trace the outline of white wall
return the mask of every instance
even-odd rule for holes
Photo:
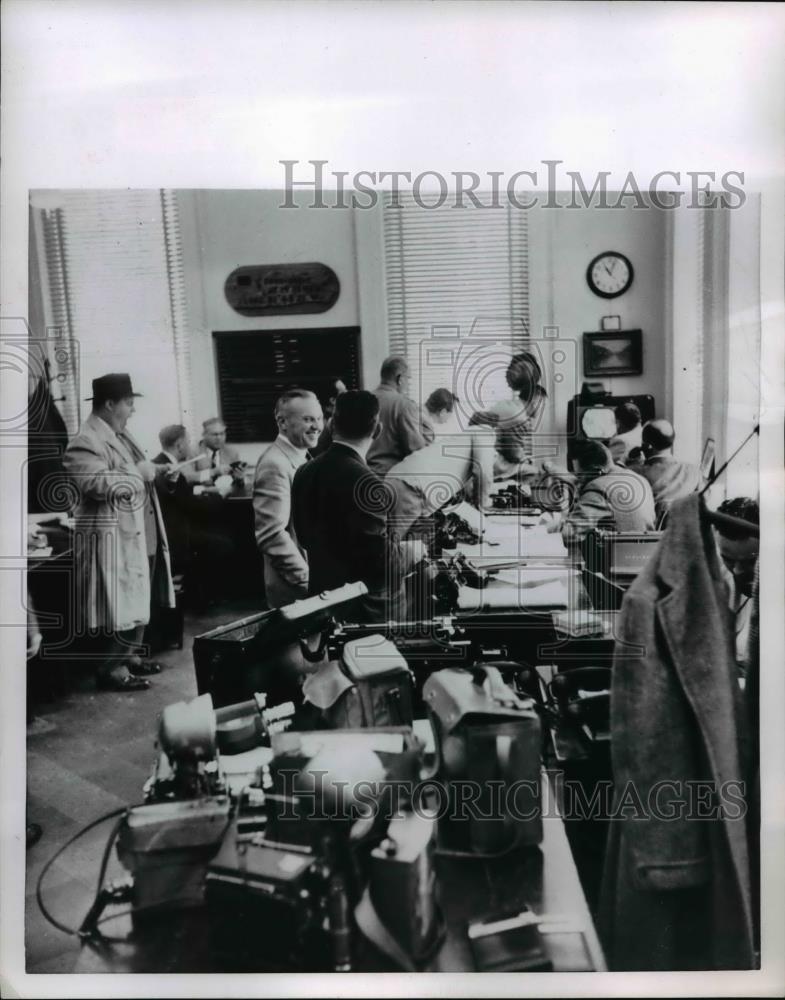
[[[191,340],[193,397],[199,407],[200,420],[219,413],[218,385],[212,333],[221,331],[266,330],[319,327],[360,326],[353,210],[345,209],[281,208],[282,193],[274,191],[223,191],[176,192],[182,240],[187,313]],[[340,296],[331,310],[318,314],[260,317],[246,317],[232,310],[224,295],[224,283],[230,272],[240,265],[289,263],[318,262],[330,266],[340,280]],[[258,457],[260,449],[256,443],[238,446],[243,457],[250,461]],[[303,205],[311,199],[310,192],[302,197]]]
[[[671,264],[672,272],[672,374],[673,420],[676,431],[675,453],[680,459],[696,461],[708,436],[715,440],[717,468],[725,462],[748,435],[759,418],[761,388],[771,387],[782,374],[761,367],[761,254],[765,245],[761,240],[761,199],[752,193],[742,207],[710,219],[686,208],[673,212]],[[711,506],[726,497],[759,495],[758,442],[754,439],[747,443],[708,495]]]
[[[782,379],[782,372],[769,372],[761,368],[761,255],[760,196],[752,195],[743,207],[730,213],[728,293],[729,350],[728,355],[728,399],[725,435],[727,458],[739,447],[760,418],[761,382],[766,390]],[[726,495],[730,497],[743,496],[757,497],[759,493],[759,446],[757,436],[746,443],[725,472]]]
[[[178,193],[189,328],[191,332],[194,397],[205,417],[219,411],[212,335],[213,331],[361,325],[361,360],[364,386],[372,387],[388,347],[384,302],[381,212],[340,209],[282,209],[279,191],[203,191]],[[556,334],[567,358],[550,372],[551,406],[548,429],[556,433],[564,431],[567,403],[583,383],[582,333],[599,329],[602,315],[620,314],[622,329],[639,328],[643,331],[644,371],[641,377],[618,376],[604,381],[615,394],[652,393],[659,414],[666,414],[666,304],[665,299],[666,213],[655,209],[609,208],[549,209],[530,209],[530,288],[532,337],[543,338],[543,327]],[[341,281],[341,295],[335,306],[325,314],[255,318],[238,315],[227,303],[222,289],[228,273],[241,264],[317,261],[330,265]],[[630,290],[616,300],[604,300],[591,293],[585,278],[587,264],[596,254],[606,250],[618,250],[630,258],[636,274]],[[256,444],[240,448],[249,459],[259,453]],[[545,342],[545,355],[552,357],[551,342]],[[552,381],[557,370],[563,381]]]
[[[616,376],[602,380],[592,377],[590,381],[601,381],[612,394],[653,394],[657,415],[666,416],[666,356],[668,349],[666,325],[666,213],[654,208],[604,208],[549,209],[542,207],[530,210],[530,307],[532,338],[542,339],[545,355],[553,360],[548,384],[551,395],[551,427],[557,434],[565,431],[567,403],[581,388],[583,381],[582,333],[600,330],[603,315],[620,315],[622,329],[641,329],[643,342],[643,374],[639,376]],[[628,291],[614,300],[601,299],[592,292],[586,280],[587,265],[599,253],[612,250],[620,252],[629,258],[634,268],[634,280]],[[556,350],[565,358],[553,363]]]

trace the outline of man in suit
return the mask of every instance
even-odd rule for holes
[[[367,458],[368,467],[380,476],[385,475],[391,467],[413,452],[434,440],[434,431],[418,404],[408,397],[409,367],[405,358],[393,356],[383,362],[380,374],[380,384],[374,391],[380,405],[379,417],[381,430],[371,444]]]
[[[309,449],[317,445],[322,428],[322,409],[316,396],[308,390],[294,389],[283,394],[276,403],[275,414],[279,432],[276,439],[261,456],[255,469],[253,497],[256,544],[264,559],[264,578],[267,603],[270,608],[280,607],[308,595],[308,565],[292,524],[291,507],[292,482],[296,471],[310,458]]]
[[[74,532],[75,600],[80,629],[94,638],[100,661],[97,678],[98,686],[117,691],[133,691],[150,687],[145,675],[161,669],[140,659],[137,654],[150,613],[151,600],[164,607],[175,607],[167,538],[153,481],[166,470],[145,459],[144,453],[125,428],[134,408],[135,394],[128,374],[111,373],[93,380],[93,409],[64,453],[64,466],[79,493]]]
[[[197,472],[209,471],[213,480],[225,475],[231,475],[236,479],[243,479],[242,465],[239,453],[236,448],[226,442],[226,426],[220,418],[214,417],[203,422],[203,432],[200,447],[204,453],[203,457],[198,460],[195,466]]]
[[[675,438],[674,428],[668,420],[658,419],[645,423],[642,432],[642,445],[646,458],[645,465],[639,471],[647,480],[651,486],[654,498],[658,523],[664,519],[674,501],[684,498],[701,489],[702,481],[700,470],[697,466],[677,460],[673,455],[673,446]]]
[[[187,504],[193,493],[194,483],[210,481],[211,470],[196,472],[191,465],[172,473],[167,473],[156,478],[156,487],[169,541],[172,564],[175,572],[184,572],[190,560],[191,545]],[[190,457],[190,447],[187,429],[180,424],[165,426],[158,434],[162,450],[153,460],[156,464],[169,467],[177,465]]]
[[[400,617],[405,611],[403,576],[406,570],[407,553],[389,532],[388,513],[393,503],[392,491],[366,464],[366,454],[379,433],[379,399],[368,391],[352,390],[338,396],[333,419],[333,442],[327,452],[301,466],[295,474],[292,489],[292,517],[297,538],[307,553],[309,565],[308,593],[312,595],[359,580],[366,584],[370,592],[341,611],[347,620],[373,622]],[[408,562],[413,562],[423,551],[422,543],[412,542]]]
[[[196,516],[200,509],[199,501],[194,499],[194,486],[211,483],[215,472],[212,468],[197,470],[194,462],[172,473],[166,472],[155,481],[169,541],[174,572],[184,575],[186,595],[195,609],[206,609],[210,594],[215,592],[215,583],[224,578],[233,553],[232,543],[221,532],[212,528],[209,517]],[[162,450],[153,461],[162,466],[171,467],[192,458],[192,448],[187,430],[182,424],[165,426],[158,435]]]

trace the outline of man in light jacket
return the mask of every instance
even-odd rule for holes
[[[145,675],[161,670],[157,665],[144,663],[138,656],[145,625],[149,622],[151,599],[163,607],[175,607],[167,538],[153,482],[158,474],[165,475],[165,468],[145,460],[144,453],[125,428],[134,410],[134,393],[129,375],[113,373],[93,379],[93,409],[64,453],[64,466],[78,492],[74,537],[75,609],[79,628],[92,639],[99,661],[97,685],[109,690],[132,691],[150,687]]]
[[[381,429],[367,453],[367,466],[379,476],[384,476],[391,467],[413,452],[434,440],[434,431],[419,405],[407,396],[410,377],[408,363],[404,357],[391,356],[382,363],[380,374],[380,385],[373,391],[380,403],[379,418]]]
[[[294,532],[291,515],[291,489],[295,471],[310,458],[309,449],[317,445],[323,424],[322,409],[316,396],[308,390],[293,389],[277,399],[275,415],[279,430],[277,438],[260,457],[255,470],[253,498],[257,547],[263,556],[266,600],[270,608],[280,607],[308,595],[308,564]]]

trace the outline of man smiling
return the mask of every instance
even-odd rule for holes
[[[280,397],[276,404],[275,414],[279,432],[276,439],[261,456],[255,469],[253,499],[257,545],[263,556],[266,598],[269,607],[280,607],[306,595],[308,590],[308,565],[302,549],[297,541],[291,521],[291,488],[295,471],[310,458],[309,449],[316,446],[323,426],[322,409],[317,397],[308,390],[293,389]]]

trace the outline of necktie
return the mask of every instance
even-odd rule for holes
[[[217,468],[219,464],[219,449],[213,449],[212,454],[212,459],[211,463],[213,468]]]

